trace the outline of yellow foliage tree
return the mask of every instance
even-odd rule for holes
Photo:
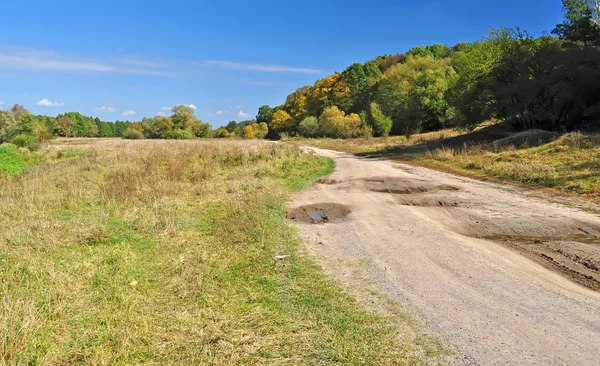
[[[372,129],[367,126],[363,126],[361,122],[360,116],[354,113],[347,115],[336,106],[333,106],[325,109],[320,119],[322,132],[326,137],[343,138],[350,138],[364,136],[368,136],[372,134]]]
[[[224,138],[231,137],[231,135],[227,129],[223,127],[219,127],[215,132],[215,137],[220,138]]]
[[[243,137],[246,139],[253,139],[256,137],[254,131],[253,125],[249,125],[245,127],[243,133]]]
[[[290,132],[293,130],[294,124],[293,120],[287,112],[283,110],[276,111],[273,116],[273,119],[271,123],[270,128],[278,132]]]

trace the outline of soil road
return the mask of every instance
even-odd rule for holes
[[[348,263],[367,263],[365,273],[375,289],[406,304],[429,323],[430,327],[455,348],[460,363],[488,365],[599,365],[600,358],[600,219],[597,215],[531,195],[528,190],[474,180],[384,160],[371,160],[333,151],[309,148],[321,155],[333,158],[337,165],[333,175],[314,188],[300,194],[290,206],[288,217],[298,225],[309,250],[320,259],[328,270],[348,283]]]

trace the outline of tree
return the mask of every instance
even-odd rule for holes
[[[194,112],[194,109],[188,106],[184,105],[178,105],[172,108],[172,114],[171,119],[173,123],[173,129],[179,129],[183,130],[187,129],[191,129],[193,125],[197,122],[197,119]]]
[[[0,111],[0,142],[4,142],[8,140],[6,136],[8,127],[14,124],[15,123],[15,119],[13,115],[10,111]]]
[[[260,122],[264,122],[268,124],[270,124],[273,119],[273,115],[274,113],[273,109],[269,106],[268,105],[264,105],[259,108],[258,113],[256,117],[256,121],[260,123]]]
[[[393,122],[393,131],[398,134],[410,135],[417,132],[434,130],[440,128],[445,119],[448,107],[447,94],[455,81],[455,73],[448,59],[434,59],[429,57],[409,56],[406,63],[394,65],[384,75],[377,90],[375,99],[384,115],[391,117]]]
[[[308,117],[307,117],[299,124],[298,129],[301,135],[307,137],[314,137],[318,134],[319,130],[319,125],[318,120],[316,117],[310,116]]]
[[[367,127],[362,125],[361,120],[358,114],[352,113],[348,115],[335,106],[325,109],[320,118],[321,133],[325,136],[336,138],[350,138],[370,135],[373,132]]]
[[[590,45],[600,45],[600,26],[598,23],[598,10],[600,5],[598,1],[582,0],[562,0],[565,11],[565,21],[557,25],[552,33],[557,35],[561,38],[570,42],[581,43],[585,46]]]
[[[166,138],[173,130],[174,124],[171,118],[162,116],[157,116],[153,118],[143,118],[142,123],[144,130],[143,132],[145,137],[150,138]]]
[[[246,139],[254,139],[255,137],[253,126],[249,125],[244,128],[244,130],[243,137]]]
[[[387,137],[392,129],[392,122],[391,118],[385,115],[381,110],[379,106],[375,101],[370,104],[370,116],[372,123],[375,136],[382,136]]]
[[[271,124],[269,125],[269,129],[275,132],[279,133],[284,132],[289,133],[293,131],[294,126],[294,122],[290,115],[284,110],[280,110],[276,112],[275,111]]]

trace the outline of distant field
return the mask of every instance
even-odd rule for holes
[[[301,250],[299,237],[284,219],[284,204],[291,194],[333,171],[333,161],[303,153],[291,146],[261,142],[227,141],[144,141],[60,139],[38,151],[38,165],[16,171],[10,166],[27,164],[1,161],[5,178],[0,183],[0,363],[37,365],[92,364],[378,364],[437,363],[439,341],[424,337],[404,312],[385,317],[367,312],[322,273],[321,269]],[[275,263],[272,257],[283,253],[290,259]]]
[[[594,134],[571,133],[562,135],[538,130],[516,133],[502,125],[486,126],[471,133],[460,133],[451,130],[415,135],[407,139],[402,136],[383,138],[357,139],[350,140],[320,139],[294,140],[294,144],[302,144],[348,152],[370,157],[383,157],[476,177],[552,189],[562,192],[580,195],[596,200],[600,200],[600,135]]]

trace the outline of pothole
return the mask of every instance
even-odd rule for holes
[[[373,178],[366,179],[367,189],[370,191],[382,193],[403,194],[423,193],[428,191],[430,187],[427,187],[423,184],[413,181],[399,178],[381,177]]]
[[[398,200],[398,203],[405,206],[433,207],[459,207],[459,202],[433,197],[425,197],[411,196],[409,197],[403,197]]]
[[[457,187],[445,184],[444,184],[436,186],[436,187],[438,190],[453,191],[458,191],[459,189]]]
[[[351,211],[348,206],[332,203],[321,203],[317,204],[307,205],[290,209],[287,213],[287,217],[288,219],[304,223],[320,224],[321,223],[333,223],[342,221],[347,218],[347,217]]]
[[[338,181],[334,179],[322,178],[317,180],[317,183],[327,185],[334,185],[338,183]]]

